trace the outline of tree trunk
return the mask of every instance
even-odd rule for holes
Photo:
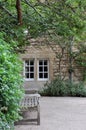
[[[72,82],[73,80],[73,70],[72,61],[73,63],[72,54],[72,48],[74,39],[72,38],[70,38],[69,53],[69,81]]]
[[[16,0],[16,4],[17,14],[18,24],[21,25],[22,25],[22,15],[21,4],[20,0]]]

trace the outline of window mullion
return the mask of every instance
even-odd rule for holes
[[[44,78],[44,59],[43,61],[43,80]]]
[[[30,60],[29,62],[29,66],[28,64],[29,72],[28,70],[29,77],[30,79]]]

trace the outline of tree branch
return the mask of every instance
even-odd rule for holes
[[[10,11],[3,6],[0,5],[0,8],[5,11],[8,15],[14,17],[12,18],[16,18]]]
[[[22,25],[22,15],[21,4],[20,0],[16,0],[16,4],[17,14],[18,24],[21,25]]]
[[[32,8],[33,8],[34,11],[39,14],[40,17],[44,18],[36,9],[34,6],[29,3],[29,1],[25,0],[22,1],[24,2]]]

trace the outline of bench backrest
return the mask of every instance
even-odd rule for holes
[[[21,100],[20,104],[21,108],[25,109],[26,107],[26,109],[32,107],[38,106],[39,102],[40,95],[38,94],[25,94],[24,98]]]

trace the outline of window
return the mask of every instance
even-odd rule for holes
[[[36,60],[32,59],[28,59],[24,61],[24,76],[26,81],[40,80],[44,80],[42,81],[46,80],[45,81],[49,79],[49,61],[45,59],[42,60],[41,58],[40,60],[34,59]]]
[[[49,77],[49,69],[48,60],[39,60],[38,65],[38,79],[41,80],[47,80]]]
[[[24,70],[25,74],[24,72],[25,78],[25,79],[29,79],[30,80],[34,79],[34,60],[30,59],[32,60],[25,60],[25,66],[24,64],[25,68],[24,66],[25,72]]]

